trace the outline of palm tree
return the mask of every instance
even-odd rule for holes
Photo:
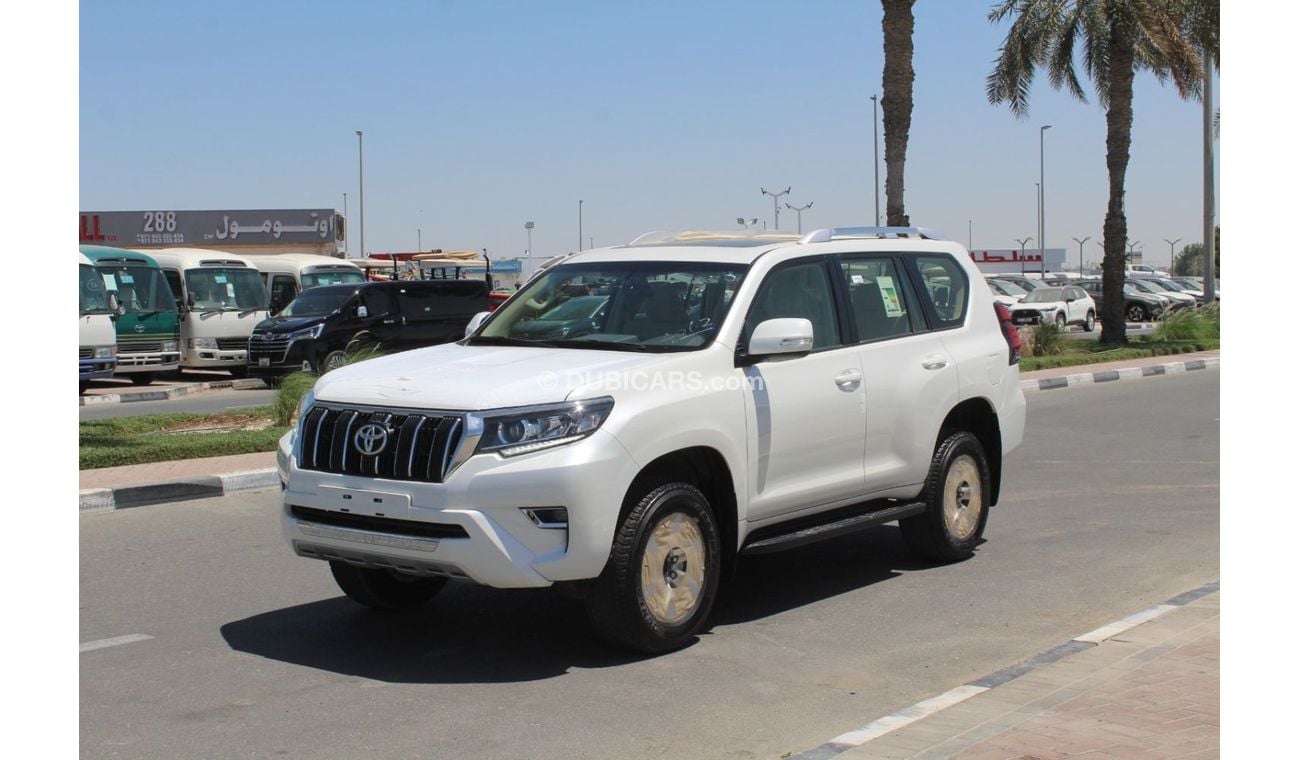
[[[1014,16],[992,73],[987,77],[987,93],[991,104],[1006,102],[1017,117],[1027,115],[1030,89],[1037,69],[1043,69],[1054,89],[1064,88],[1084,103],[1087,99],[1075,69],[1076,45],[1081,46],[1085,73],[1093,81],[1100,104],[1106,109],[1109,198],[1104,224],[1102,344],[1126,343],[1122,293],[1127,232],[1124,204],[1125,177],[1128,165],[1133,117],[1133,83],[1137,70],[1149,70],[1161,81],[1172,79],[1181,97],[1199,99],[1202,71],[1199,57],[1203,49],[1218,59],[1218,0],[1000,0],[988,14],[993,24]]]
[[[909,219],[904,206],[904,167],[913,105],[912,92],[914,79],[912,38],[914,23],[912,10],[915,0],[881,0],[883,8],[882,28],[884,45],[884,63],[882,77],[883,96],[881,102],[885,145],[887,226],[909,226]]]

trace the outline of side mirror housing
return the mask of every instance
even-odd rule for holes
[[[109,291],[107,295],[109,310],[112,312],[110,316],[115,320],[125,313],[125,309],[120,303],[116,291]]]
[[[484,311],[476,314],[471,318],[465,329],[464,337],[467,337],[474,333],[491,314],[491,312]]]
[[[779,318],[764,321],[755,328],[749,342],[747,349],[750,358],[756,358],[775,355],[798,355],[810,353],[814,344],[814,331],[810,321],[802,318]]]

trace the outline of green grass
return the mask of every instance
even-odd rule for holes
[[[236,454],[273,451],[279,438],[288,430],[287,426],[274,425],[274,407],[266,406],[206,415],[178,413],[145,415],[81,422],[79,434],[79,469],[85,469]],[[270,426],[260,430],[240,430],[241,425],[266,424]],[[204,427],[221,428],[213,432],[180,432]]]
[[[1128,346],[1116,348],[1102,347],[1096,339],[1067,341],[1062,354],[1038,357],[1026,356],[1021,358],[1020,367],[1022,372],[1038,370],[1176,354],[1215,349],[1219,349],[1219,340],[1215,338],[1187,340],[1149,340],[1139,337],[1130,340]]]

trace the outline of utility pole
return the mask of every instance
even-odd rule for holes
[[[1180,238],[1170,242],[1167,238],[1163,240],[1170,245],[1171,257],[1169,272],[1170,276],[1174,276],[1175,255],[1174,250],[1176,244],[1182,240]]]
[[[535,225],[533,221],[527,221],[524,225],[527,232],[528,240],[528,245],[526,253],[527,258],[531,259],[531,233]]]
[[[1211,129],[1212,115],[1212,60],[1207,50],[1203,55],[1204,80],[1203,99],[1203,231],[1204,236],[1202,273],[1203,281],[1203,304],[1209,305],[1214,303],[1216,288],[1214,221],[1215,213],[1215,198],[1213,186],[1214,166],[1213,141]]]
[[[787,202],[786,207],[796,211],[798,223],[798,233],[801,234],[802,230],[801,215],[803,210],[806,210],[812,206],[813,202],[809,201],[806,205],[799,207],[794,206]]]
[[[358,138],[359,164],[360,234],[360,249],[361,258],[366,258],[366,251],[364,243],[364,174],[363,151],[363,133],[361,129],[354,131]],[[396,273],[396,259],[394,259],[394,273]]]
[[[578,204],[578,249],[580,253],[583,249],[582,244],[582,214],[583,200],[579,199]]]
[[[1027,237],[1023,239],[1014,239],[1019,243],[1022,254],[1028,242],[1033,240],[1033,237]],[[1024,275],[1024,259],[1022,255],[1021,260],[1021,274]]]
[[[347,237],[351,223],[348,217],[347,204],[347,193],[343,192],[344,217],[345,221],[344,234],[344,241],[345,257],[350,257],[350,251],[347,242]]]
[[[879,193],[880,186],[879,179],[879,157],[878,134],[878,119],[877,115],[878,95],[872,95],[871,99],[873,103],[873,169],[875,181],[874,189],[875,203],[875,226],[880,228]]]
[[[763,195],[770,195],[773,197],[774,209],[774,230],[779,230],[779,210],[778,199],[782,196],[789,194],[791,188],[788,186],[786,190],[778,193],[773,193],[768,191],[764,188],[760,188]]]
[[[1045,263],[1045,190],[1044,167],[1044,138],[1046,129],[1050,129],[1052,125],[1042,125],[1040,129],[1040,199],[1039,206],[1040,210],[1039,233],[1041,274],[1045,277],[1046,270]]]

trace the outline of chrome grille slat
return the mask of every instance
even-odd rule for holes
[[[315,406],[304,416],[301,425],[299,466],[304,469],[343,474],[364,475],[387,479],[439,483],[445,476],[462,435],[462,419],[458,415],[442,413],[394,412],[378,409],[356,409]],[[363,455],[354,448],[353,435],[366,423],[382,424],[389,432],[387,447],[377,455]]]
[[[216,338],[217,350],[247,350],[249,341],[247,337],[229,337],[227,338]]]

